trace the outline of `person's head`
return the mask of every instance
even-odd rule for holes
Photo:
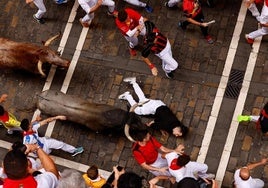
[[[187,178],[183,178],[177,185],[177,188],[200,188],[199,184],[198,183],[194,178],[186,177]]]
[[[94,165],[90,166],[90,167],[87,171],[87,176],[92,180],[93,180],[97,179],[99,175],[98,171],[98,167],[95,165]]]
[[[120,176],[117,183],[118,187],[119,188],[142,188],[142,177],[141,177],[135,173],[133,172],[125,172],[124,174],[120,175]]]
[[[74,169],[64,169],[63,172],[60,173],[61,178],[59,179],[57,188],[77,188],[77,187],[81,188],[85,188],[87,187],[81,173]]]
[[[118,12],[118,20],[121,22],[125,22],[127,20],[128,16],[127,12],[124,10],[122,10]]]
[[[186,137],[187,133],[188,135],[189,130],[190,129],[182,124],[183,123],[177,122],[175,126],[172,131],[173,131],[173,135],[177,137]]]
[[[242,167],[240,170],[240,174],[239,174],[241,179],[246,181],[247,180],[249,179],[250,175],[250,173],[249,168],[245,167]]]
[[[11,147],[13,151],[14,150],[18,150],[22,152],[23,153],[25,153],[27,149],[26,145],[24,145],[21,141],[17,141],[13,143]]]
[[[177,160],[177,165],[181,167],[185,166],[189,161],[190,163],[190,156],[188,155],[182,154],[184,155],[180,155]]]
[[[134,129],[130,129],[129,132],[130,136],[136,141],[143,142],[143,141],[145,142],[149,141],[150,138],[150,134],[148,130],[146,129],[142,130]]]
[[[30,123],[28,119],[23,119],[21,122],[20,127],[23,129],[21,130],[28,131],[30,128]]]
[[[3,161],[3,165],[4,171],[6,174],[8,178],[16,180],[24,178],[28,175],[28,161],[27,157],[24,153],[19,150],[10,150],[5,156]]]

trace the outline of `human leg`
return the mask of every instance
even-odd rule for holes
[[[267,34],[268,34],[268,27],[263,27],[259,29],[248,34],[247,36],[249,39],[253,39],[253,40],[258,37],[263,36]]]
[[[46,12],[46,8],[44,4],[43,0],[35,0],[33,1],[36,6],[38,9],[37,13],[35,14],[34,14],[37,19],[41,19]]]
[[[170,73],[175,70],[178,66],[178,65],[177,61],[173,58],[171,48],[171,46],[168,40],[166,46],[159,54],[156,54],[156,56],[158,56],[162,61],[162,68],[165,72],[166,73]]]
[[[138,44],[138,40],[137,36],[133,36],[131,37],[125,36],[125,38],[129,43],[129,48],[131,57],[132,56],[136,56],[136,50],[134,49]]]
[[[256,116],[246,115],[240,115],[237,117],[238,121],[238,122],[247,121],[257,122],[260,116]]]
[[[251,12],[252,16],[256,17],[257,21],[261,21],[259,20],[260,18],[260,13],[256,6],[256,5],[254,2],[250,4],[248,8],[249,11]]]
[[[58,140],[51,138],[46,138],[43,142],[45,147],[49,150],[54,149],[60,149],[66,152],[71,153],[75,153],[77,149],[78,148],[73,147],[75,146],[70,145]]]
[[[101,5],[108,6],[108,11],[111,13],[113,13],[115,9],[115,2],[112,0],[103,0],[102,3],[103,4]]]
[[[158,157],[154,163],[149,166],[152,166],[157,168],[168,167],[168,165],[167,160],[162,158],[161,156],[162,155],[158,153]],[[153,175],[158,176],[171,176],[171,175],[167,169],[165,172],[153,171],[149,170],[149,173],[150,171]]]

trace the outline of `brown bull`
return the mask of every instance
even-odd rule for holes
[[[58,53],[52,50],[48,47],[51,42],[60,36],[59,34],[53,37],[52,37],[45,42],[43,46],[38,46],[33,44],[27,43],[21,43],[12,41],[4,38],[0,38],[0,68],[9,68],[22,69],[36,74],[40,74],[44,77],[46,76],[42,69],[42,64],[45,62],[66,68],[70,65],[70,61],[64,59],[59,56]]]

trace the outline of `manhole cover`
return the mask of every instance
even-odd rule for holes
[[[225,91],[225,97],[233,99],[237,99],[239,95],[241,89],[244,76],[244,72],[242,71],[232,69],[230,75],[227,85],[227,87]]]

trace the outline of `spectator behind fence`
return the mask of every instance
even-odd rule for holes
[[[83,178],[87,186],[94,188],[101,188],[106,182],[106,180],[102,177],[100,175],[98,171],[98,167],[96,165],[92,165],[92,167],[91,165],[87,171],[87,173],[83,174]]]

